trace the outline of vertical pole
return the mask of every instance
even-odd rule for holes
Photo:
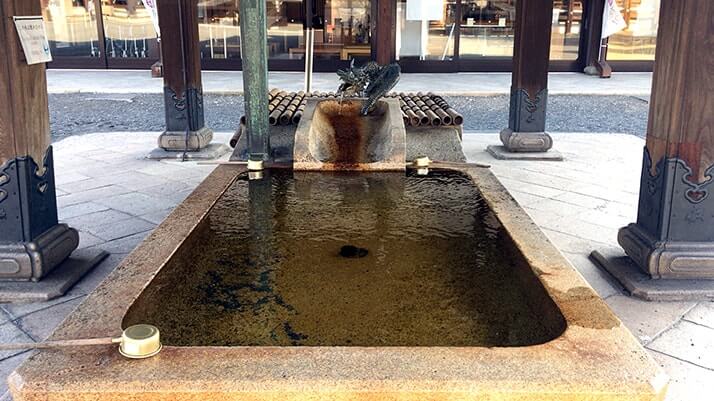
[[[166,124],[166,131],[159,136],[159,147],[171,151],[198,151],[208,146],[213,137],[213,132],[205,126],[201,74],[199,41],[197,0],[158,0],[157,4],[159,19],[160,31],[164,33],[161,44],[161,52],[163,63],[164,85],[164,100]]]
[[[304,35],[306,49],[305,54],[305,86],[304,90],[307,94],[311,92],[313,71],[314,51],[314,29],[313,25],[314,9],[314,0],[304,0],[305,8],[305,26]]]
[[[713,39],[714,3],[710,0],[662,1],[646,143],[641,181],[637,222],[620,230],[618,238],[621,246],[642,270],[654,278],[689,278],[693,279],[714,278],[714,232],[712,225],[714,215],[714,77],[711,72],[714,61],[714,43]]]
[[[249,156],[249,160],[269,160],[270,156],[268,117],[268,80],[266,26],[266,5],[265,0],[240,0],[240,26],[245,108]]]
[[[553,0],[518,0],[516,4],[516,14],[512,80],[508,127],[502,131],[500,136],[504,147],[489,147],[489,152],[497,158],[521,158],[522,156],[507,157],[503,150],[509,153],[546,152],[553,146],[552,138],[545,132],[548,89],[548,74],[553,8]],[[555,159],[560,159],[560,156],[553,153]]]

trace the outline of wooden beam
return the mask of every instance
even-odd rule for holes
[[[41,16],[41,5],[38,1],[4,0],[0,3],[0,66],[0,124],[0,166],[15,157],[30,156],[40,165],[50,142],[50,136],[47,87],[44,64],[27,65],[12,16]]]
[[[372,0],[374,5],[373,10],[375,11],[372,16],[371,21],[373,34],[371,39],[372,53],[373,59],[378,63],[383,65],[393,63],[396,59],[396,5],[396,0]]]

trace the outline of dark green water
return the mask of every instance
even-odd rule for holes
[[[125,317],[124,324],[149,323],[159,326],[165,345],[180,345],[471,346],[511,346],[541,343],[557,337],[563,330],[562,317],[514,248],[496,219],[469,178],[453,171],[433,171],[426,177],[410,173],[300,173],[289,171],[272,171],[263,179],[250,181],[242,176],[226,191],[197,230],[150,284]],[[343,246],[352,246],[360,251],[340,254]]]

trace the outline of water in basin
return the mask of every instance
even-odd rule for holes
[[[564,328],[562,316],[508,238],[469,177],[454,171],[433,171],[426,177],[409,172],[351,173],[268,171],[262,180],[249,180],[241,174],[211,209],[204,220],[131,307],[124,320],[124,326],[144,321],[160,327],[166,345],[327,346],[512,346],[542,343],[558,336]]]

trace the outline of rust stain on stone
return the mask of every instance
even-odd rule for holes
[[[359,163],[363,163],[366,159],[366,144],[364,120],[360,113],[360,102],[346,101],[341,104],[336,101],[328,101],[321,104],[322,110],[327,117],[334,130],[334,146],[333,153],[336,157],[334,163],[342,168],[348,169],[356,167]]]
[[[569,325],[579,326],[584,328],[599,329],[612,329],[620,326],[620,322],[610,310],[606,303],[591,289],[587,287],[575,287],[563,292],[552,289],[551,290],[558,302],[559,307]]]

